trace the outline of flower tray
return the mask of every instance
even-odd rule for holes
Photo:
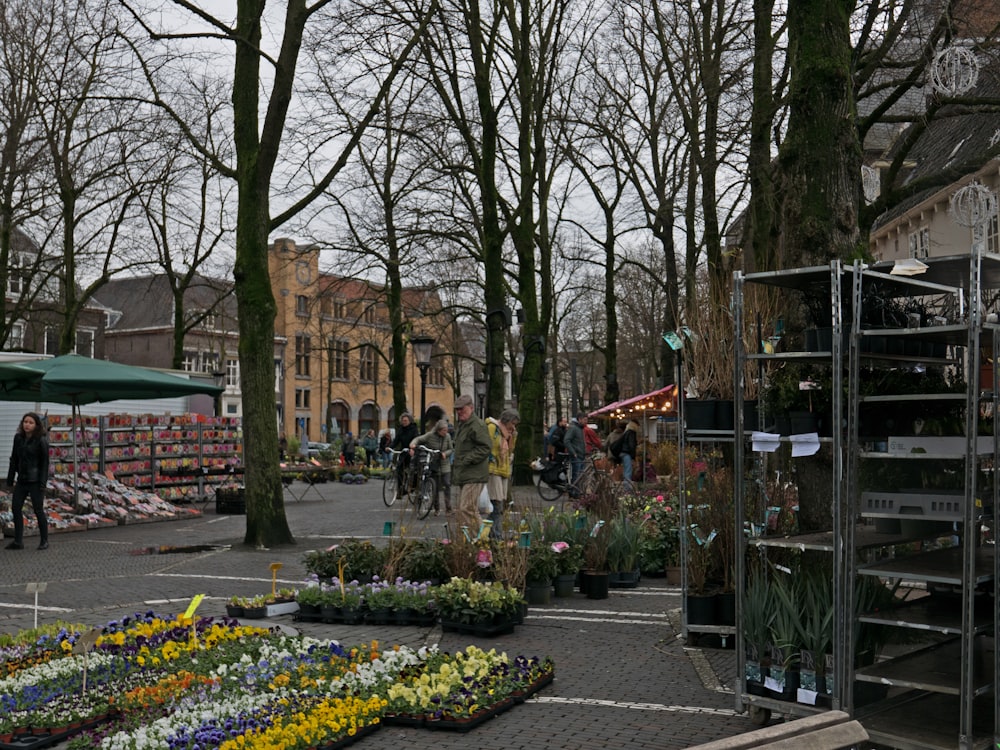
[[[80,725],[73,728],[56,731],[47,731],[38,734],[28,733],[17,734],[8,740],[0,740],[0,750],[32,750],[44,748],[57,744],[80,733],[84,730],[93,728],[106,722],[106,718],[84,722]]]
[[[466,732],[476,728],[484,723],[514,706],[514,699],[509,698],[484,709],[469,717],[442,717],[438,719],[427,719],[424,726],[429,729],[433,730]]]
[[[522,690],[517,692],[512,695],[515,704],[519,704],[523,703],[553,681],[554,677],[554,671],[541,676],[532,683]]]
[[[455,632],[465,635],[474,635],[482,637],[491,637],[512,634],[515,629],[515,622],[511,620],[507,620],[499,622],[483,623],[466,623],[454,621],[442,620],[441,624],[443,632]]]
[[[321,613],[304,612],[300,611],[294,614],[294,620],[304,622],[323,622],[324,619]]]
[[[388,726],[425,727],[425,719],[424,715],[399,714],[386,714],[383,718],[383,723]]]

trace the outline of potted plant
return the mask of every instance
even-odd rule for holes
[[[557,572],[553,581],[555,597],[567,597],[572,595],[576,578],[583,563],[583,553],[584,549],[582,544],[557,541],[549,545],[555,554]]]
[[[799,699],[809,704],[830,706],[833,683],[833,675],[827,672],[827,662],[832,661],[833,621],[834,611],[833,607],[832,574],[829,570],[814,567],[802,568],[803,583],[800,589],[801,597],[799,608],[801,616],[797,623],[798,639],[801,646],[800,665]]]
[[[608,554],[609,536],[603,520],[597,520],[592,527],[590,534],[584,546],[584,568],[581,588],[588,598],[597,599],[607,598],[608,593],[610,573],[608,563]]]
[[[712,546],[716,536],[716,532],[703,526],[707,518],[707,506],[697,506],[690,509],[691,524],[687,531],[687,589],[686,593],[687,622],[691,624],[716,625],[716,591],[708,587],[709,573],[714,560]]]
[[[799,667],[800,645],[798,639],[798,633],[803,584],[801,577],[772,568],[771,587],[773,594],[774,614],[770,624],[770,661],[769,676],[766,683],[771,696],[780,700],[791,701],[796,700],[799,683]]]
[[[335,578],[330,586],[325,589],[323,598],[321,602],[321,613],[324,621],[329,622],[341,621],[347,624],[359,624],[363,619],[363,587],[355,581],[347,582]]]
[[[398,592],[394,585],[376,578],[371,582],[363,585],[362,594],[367,610],[365,616],[366,622],[383,625],[393,619],[393,613],[398,605]]]
[[[680,553],[679,520],[678,515],[673,505],[667,503],[662,494],[657,496],[644,507],[646,521],[643,525],[639,551],[639,562],[641,573],[648,576],[666,575],[669,584],[679,585],[681,581],[680,572]]]
[[[623,511],[618,514],[612,521],[609,535],[608,552],[608,562],[611,573],[610,582],[611,587],[631,588],[637,586],[639,574],[638,565],[640,547],[642,539],[642,522],[633,521],[629,515]]]
[[[551,600],[552,586],[553,581],[558,571],[558,565],[556,554],[548,544],[538,543],[529,548],[527,559],[526,584],[525,593],[529,605],[540,605],[549,604]]]
[[[443,628],[491,635],[512,632],[523,600],[519,593],[498,582],[481,582],[456,577],[438,587],[435,593],[435,605],[439,612]]]
[[[446,547],[441,540],[434,538],[411,539],[404,550],[397,574],[410,581],[429,581],[433,584],[438,584],[448,579],[448,572]]]
[[[771,590],[765,578],[764,573],[759,567],[749,578],[745,589],[742,610],[742,627],[746,650],[745,663],[746,692],[759,695],[765,695],[764,681],[768,675],[769,655],[767,650],[770,638],[770,629],[774,614]]]
[[[311,577],[306,579],[306,585],[296,592],[295,599],[299,606],[299,616],[303,619],[310,619],[319,617],[324,597],[324,584],[321,584],[316,577]]]

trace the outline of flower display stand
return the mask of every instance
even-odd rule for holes
[[[266,605],[266,617],[270,617],[279,616],[285,614],[295,614],[300,608],[297,602],[291,601],[293,602],[280,602]]]

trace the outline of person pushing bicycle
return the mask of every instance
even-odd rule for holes
[[[449,425],[446,419],[442,419],[437,422],[432,430],[416,437],[409,443],[409,453],[412,457],[419,445],[441,453],[431,454],[431,469],[438,480],[438,491],[433,500],[433,508],[435,516],[439,515],[440,508],[439,501],[439,495],[443,493],[445,502],[446,513],[452,513],[452,508],[450,498],[451,472],[451,455],[453,451],[453,442],[449,432]]]
[[[397,495],[400,496],[408,492],[410,488],[405,486],[405,479],[410,462],[410,456],[409,447],[412,440],[418,436],[418,428],[409,412],[403,412],[399,419],[399,427],[396,431],[395,437],[389,447],[395,451],[401,451],[397,460],[396,471],[397,480],[396,487]]]

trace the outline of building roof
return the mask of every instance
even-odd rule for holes
[[[166,274],[157,274],[149,276],[124,278],[113,280],[101,288],[99,296],[105,306],[121,313],[120,317],[108,330],[109,334],[127,331],[171,328],[173,324],[173,298]],[[229,292],[232,288],[232,282],[197,275],[185,294],[185,306],[187,311],[203,310],[213,306],[223,296],[222,304],[227,318],[233,321],[237,319],[235,298]]]

